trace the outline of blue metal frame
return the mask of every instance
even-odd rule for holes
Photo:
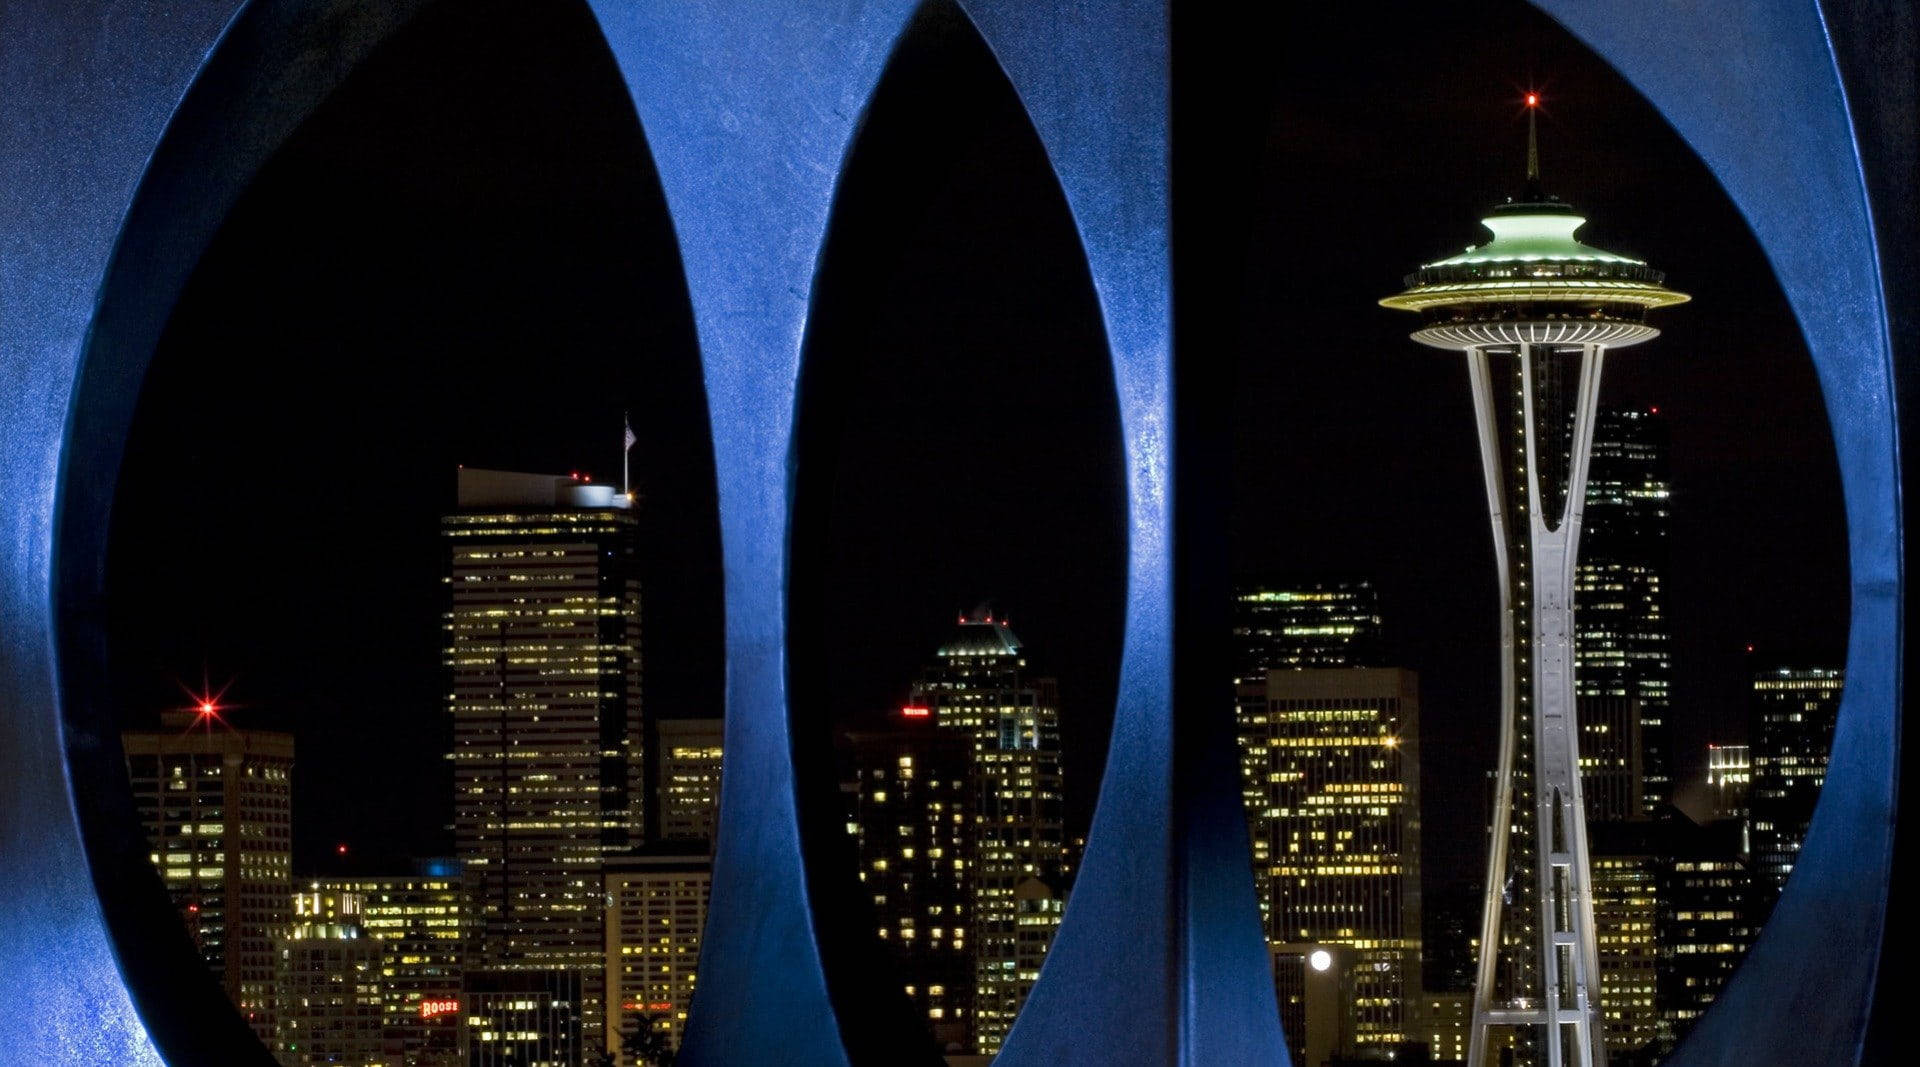
[[[239,189],[318,101],[421,4],[346,0],[6,0],[0,22],[0,496],[0,971],[0,1056],[18,1063],[160,1063],[155,1041],[179,1062],[247,1062],[246,1041],[179,939],[150,934],[159,896],[125,803],[97,786],[121,774],[111,716],[96,692],[104,519],[138,381],[179,288]],[[813,285],[837,183],[869,97],[916,3],[764,0],[730,5],[590,0],[646,130],[680,245],[706,371],[722,520],[728,648],[728,756],[713,910],[686,1059],[690,1064],[872,1061],[823,940],[866,937],[810,902],[836,875],[809,871],[787,698],[785,617],[796,389]],[[1169,40],[1165,0],[963,0],[1027,109],[1075,217],[1112,350],[1128,474],[1129,578],[1120,704],[1091,841],[1059,941],[1005,1051],[1007,1063],[1284,1063],[1231,778],[1227,704],[1184,699],[1174,610],[1193,570],[1180,554],[1169,231]],[[1849,684],[1831,775],[1798,873],[1747,966],[1680,1054],[1685,1062],[1855,1060],[1870,1008],[1889,886],[1900,709],[1902,539],[1892,349],[1874,225],[1847,102],[1820,11],[1808,0],[1703,0],[1662,6],[1657,24],[1634,2],[1540,1],[1644,91],[1704,157],[1753,225],[1806,332],[1828,399],[1847,498],[1855,600]]]

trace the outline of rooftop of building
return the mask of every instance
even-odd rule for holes
[[[494,470],[461,466],[457,473],[456,508],[465,511],[528,509],[579,510],[588,509],[628,509],[634,505],[633,495],[620,493],[614,486],[594,483],[591,476],[576,472],[560,475]]]
[[[991,608],[981,607],[959,616],[959,629],[952,638],[937,650],[940,657],[970,657],[1020,655],[1024,645],[1007,624],[1005,617],[996,617]]]

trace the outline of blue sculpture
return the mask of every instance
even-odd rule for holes
[[[135,1064],[266,1061],[167,927],[126,802],[111,797],[118,745],[97,677],[105,514],[140,377],[179,290],[237,193],[306,114],[426,0],[39,0],[14,0],[0,21],[0,505],[0,856],[0,1056],[15,1063]],[[813,284],[839,176],[869,97],[916,3],[765,0],[730,5],[590,0],[645,128],[677,232],[706,372],[721,507],[728,642],[727,768],[712,912],[686,1063],[836,1063],[879,1056],[859,1043],[868,1020],[839,1017],[822,937],[864,937],[811,905],[807,862],[786,702],[785,596],[795,394]],[[962,4],[1022,99],[1076,219],[1111,347],[1127,467],[1130,562],[1122,687],[1103,790],[1078,885],[1054,950],[1004,1053],[1007,1063],[1285,1063],[1232,779],[1192,768],[1232,766],[1226,704],[1175,699],[1176,509],[1170,246],[1168,9],[1163,0],[965,0]],[[1687,1063],[1767,1059],[1788,1048],[1801,1063],[1856,1059],[1872,1000],[1892,860],[1904,550],[1888,306],[1850,112],[1820,10],[1808,0],[1694,0],[1645,25],[1639,4],[1542,2],[1644,90],[1698,149],[1754,226],[1805,329],[1829,402],[1845,482],[1854,575],[1853,648],[1832,773],[1798,873],[1751,961],[1681,1053]]]

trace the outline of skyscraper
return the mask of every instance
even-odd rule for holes
[[[1749,805],[1751,810],[1753,865],[1765,915],[1786,884],[1805,839],[1826,774],[1843,687],[1843,671],[1827,668],[1779,668],[1756,673],[1751,690],[1749,737],[1752,767]]]
[[[584,1041],[581,1011],[581,971],[571,968],[552,970],[515,969],[469,972],[462,1007],[462,1037],[467,1067],[574,1067],[584,1062],[586,1050],[600,1045]]]
[[[656,794],[660,838],[667,840],[712,842],[717,814],[722,756],[723,720],[716,718],[692,719],[658,719],[655,723],[658,768]]]
[[[1672,797],[1669,718],[1671,682],[1671,636],[1664,580],[1668,568],[1671,488],[1667,465],[1667,426],[1657,410],[1601,409],[1596,413],[1575,584],[1575,678],[1586,808],[1590,821],[1649,817]]]
[[[1749,813],[1749,796],[1752,779],[1751,749],[1749,745],[1709,744],[1707,754],[1707,784],[1713,819],[1746,819]]]
[[[1648,821],[1599,822],[1590,827],[1595,917],[1607,1048],[1610,1062],[1631,1062],[1649,1055],[1661,1032],[1658,995],[1660,960],[1661,883],[1670,835],[1667,824]]]
[[[289,920],[291,885],[291,775],[295,746],[290,734],[229,727],[210,702],[197,712],[165,712],[158,730],[128,730],[121,735],[136,809],[152,847],[151,858],[201,955],[264,1044],[274,1042],[274,940]]]
[[[637,1062],[619,1052],[625,1035],[643,1025],[665,1035],[673,1048],[679,1047],[697,982],[697,968],[711,889],[712,862],[708,854],[684,850],[649,851],[607,860],[605,870],[607,913],[605,958],[609,1024],[606,1046],[622,1067],[638,1067]]]
[[[981,1055],[997,1052],[1033,983],[1020,966],[1049,948],[1058,923],[1059,910],[1029,911],[1027,926],[1021,927],[1022,884],[1030,879],[1059,879],[1067,866],[1062,811],[1057,683],[1052,679],[1029,677],[1023,644],[1003,619],[984,609],[960,616],[958,629],[914,686],[910,706],[926,709],[938,728],[965,738],[971,750],[974,826],[970,940],[975,964],[975,1044]]]
[[[1236,680],[1260,680],[1269,669],[1301,669],[1386,666],[1379,592],[1369,580],[1356,579],[1301,578],[1244,585],[1236,590],[1233,622]]]
[[[1239,685],[1239,727],[1255,865],[1269,942],[1350,946],[1355,958],[1348,1010],[1353,1043],[1360,1052],[1384,1051],[1413,1038],[1406,1012],[1420,990],[1421,910],[1419,808],[1419,700],[1417,675],[1404,669],[1269,670],[1263,679]]]
[[[910,705],[897,713],[893,729],[855,732],[849,736],[854,774],[854,809],[851,825],[859,855],[861,881],[911,1002],[922,1015],[940,1048],[966,1053],[976,1048],[975,985],[979,982],[974,924],[976,847],[979,836],[978,791],[972,738],[960,732],[937,727],[930,706]]]
[[[362,898],[357,894],[320,891],[294,895],[292,924],[275,938],[276,1055],[281,1067],[336,1065],[343,1067],[383,1067],[383,1012],[380,969],[381,945],[366,935],[360,921]]]
[[[1659,994],[1661,1029],[1655,1052],[1666,1057],[1715,1000],[1756,941],[1764,915],[1755,908],[1755,893],[1762,891],[1744,854],[1743,827],[1736,819],[1698,825],[1679,814],[1662,822],[1668,835],[1660,871],[1658,940],[1660,957]]]
[[[466,890],[456,864],[443,860],[424,863],[419,871],[405,874],[350,876],[318,879],[308,883],[306,892],[319,900],[351,898],[357,902],[357,923],[367,940],[378,949],[379,985],[382,1006],[384,1062],[391,1067],[455,1067],[459,1062],[458,1006],[464,977],[464,941],[471,915]]]
[[[1494,1030],[1514,1030],[1516,1063],[1587,1064],[1605,1061],[1574,677],[1574,600],[1580,535],[1602,367],[1607,353],[1655,337],[1646,311],[1686,301],[1647,263],[1582,244],[1574,235],[1586,220],[1541,187],[1534,122],[1537,95],[1528,94],[1529,137],[1527,179],[1522,196],[1494,208],[1481,224],[1494,235],[1488,243],[1422,267],[1406,278],[1406,289],[1380,303],[1423,316],[1416,342],[1466,354],[1494,542],[1501,604],[1502,680],[1501,732],[1471,1057],[1477,1065],[1498,1041]]]
[[[579,979],[578,1010],[590,1048],[601,1038],[604,955],[602,860],[636,842],[643,830],[644,771],[641,702],[640,587],[636,557],[637,521],[626,497],[576,478],[461,469],[456,508],[441,524],[449,561],[444,647],[447,707],[453,721],[454,834],[475,909],[477,930],[468,970],[567,971]]]

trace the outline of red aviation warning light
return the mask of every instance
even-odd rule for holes
[[[1537,107],[1539,102],[1538,94],[1533,92],[1526,93],[1525,102],[1526,106],[1530,108]]]

